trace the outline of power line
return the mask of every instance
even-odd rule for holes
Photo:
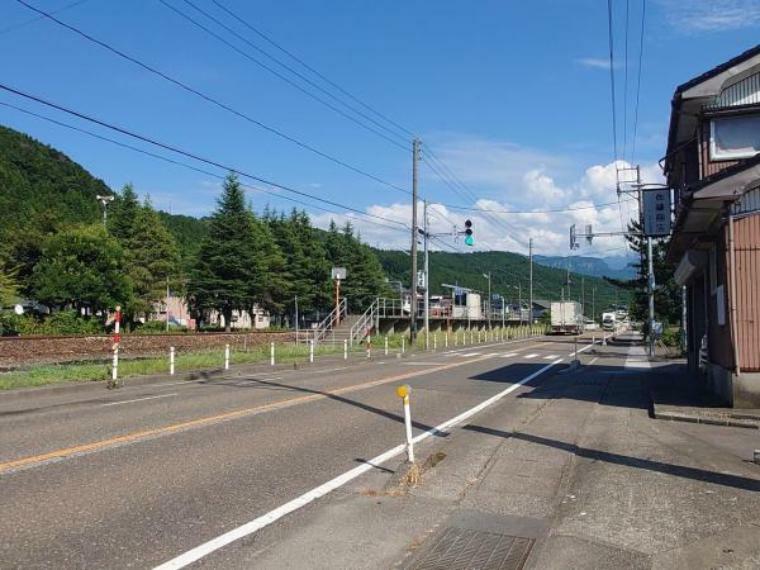
[[[479,207],[471,207],[441,203],[445,207],[457,210],[489,212],[493,213],[526,215],[537,214],[560,213],[575,211],[601,209],[608,206],[618,205],[618,201],[596,204],[588,206],[570,207],[566,207],[554,209],[534,210],[519,210],[495,209]],[[635,199],[624,199],[623,202],[635,201]]]
[[[234,172],[252,180],[301,196],[367,216],[408,228],[407,224],[365,212],[352,207],[293,188],[249,173],[241,169],[233,167],[180,148],[131,131],[127,129],[71,109],[0,83],[0,89],[5,91],[33,101],[108,129],[163,149],[224,170],[230,172]]]
[[[34,7],[24,0],[15,0],[19,3],[36,13],[54,22],[60,26],[118,56],[194,95],[222,109],[306,150],[352,171],[393,189],[406,193],[410,193],[408,190],[382,179],[377,176],[318,149],[256,119],[206,94],[144,62],[94,37],[83,31],[60,20],[49,13]]]
[[[140,148],[71,124],[60,121],[56,119],[0,100],[0,105],[65,128],[143,155],[193,171],[221,180],[226,178],[217,173]],[[344,212],[333,210],[256,186],[241,183],[242,187],[249,190],[266,194],[298,204],[303,206],[338,215],[345,215],[353,219],[369,223],[389,229],[406,233],[407,229],[389,225],[375,220],[354,217]]]
[[[624,105],[623,130],[623,149],[622,158],[625,160],[627,148],[627,133],[628,111],[628,88],[629,66],[629,59],[628,55],[629,51],[629,26],[630,0],[626,0],[625,23],[625,47],[624,51],[625,55],[624,78],[624,94],[623,101]]]
[[[611,90],[612,116],[614,159],[616,162],[618,157],[617,138],[616,100],[614,64],[613,20],[612,0],[607,0],[609,49],[609,59]]]
[[[288,56],[325,82],[333,87],[346,96],[388,123],[392,125],[408,136],[415,137],[415,133],[396,122],[355,96],[327,77],[316,69],[272,39],[267,35],[221,3],[217,0],[211,0],[215,5],[277,49]]]
[[[0,30],[0,34],[5,34],[27,26],[38,21],[46,19],[43,16],[37,16],[1,29]],[[67,10],[77,6],[89,0],[77,0],[57,9],[49,11],[52,14],[56,14]]]
[[[639,107],[640,94],[642,70],[643,55],[645,28],[646,6],[646,0],[642,0],[642,9],[641,24],[640,39],[639,60],[637,74],[637,81],[635,105],[634,123],[633,130],[632,151],[631,158],[633,163],[635,158],[637,134]]]
[[[306,89],[289,78],[258,59],[245,52],[223,37],[207,27],[185,12],[163,0],[157,0],[163,5],[178,15],[213,37],[237,53],[261,67],[298,90],[352,122],[384,139],[391,144],[406,151],[407,147],[383,133],[359,120],[322,98]],[[342,104],[361,116],[383,128],[387,128],[365,114],[349,106],[326,90],[286,64],[275,58],[254,44],[221,21],[189,0],[184,0],[184,2],[234,36],[315,88]],[[391,131],[394,136],[400,136]]]

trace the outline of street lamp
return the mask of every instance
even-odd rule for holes
[[[114,195],[97,195],[95,199],[101,203],[103,211],[103,225],[106,229],[107,211],[107,205],[114,200]]]

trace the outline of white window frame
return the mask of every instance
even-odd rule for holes
[[[718,150],[715,143],[715,128],[716,120],[719,120],[725,117],[712,117],[710,120],[710,141],[709,148],[711,161],[732,160],[750,158],[756,156],[760,151],[738,152],[723,152]]]

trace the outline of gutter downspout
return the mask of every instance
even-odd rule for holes
[[[734,217],[729,213],[729,240],[730,262],[731,269],[730,274],[731,300],[730,304],[731,318],[731,328],[733,339],[733,349],[735,365],[735,372],[738,377],[741,373],[740,360],[740,351],[738,337],[737,312],[736,295],[736,262],[734,232]]]

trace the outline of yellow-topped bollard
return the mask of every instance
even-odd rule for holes
[[[402,399],[404,411],[405,427],[407,454],[407,459],[409,463],[414,463],[415,459],[414,456],[412,430],[410,403],[411,388],[407,383],[396,387],[395,391],[397,396]]]

